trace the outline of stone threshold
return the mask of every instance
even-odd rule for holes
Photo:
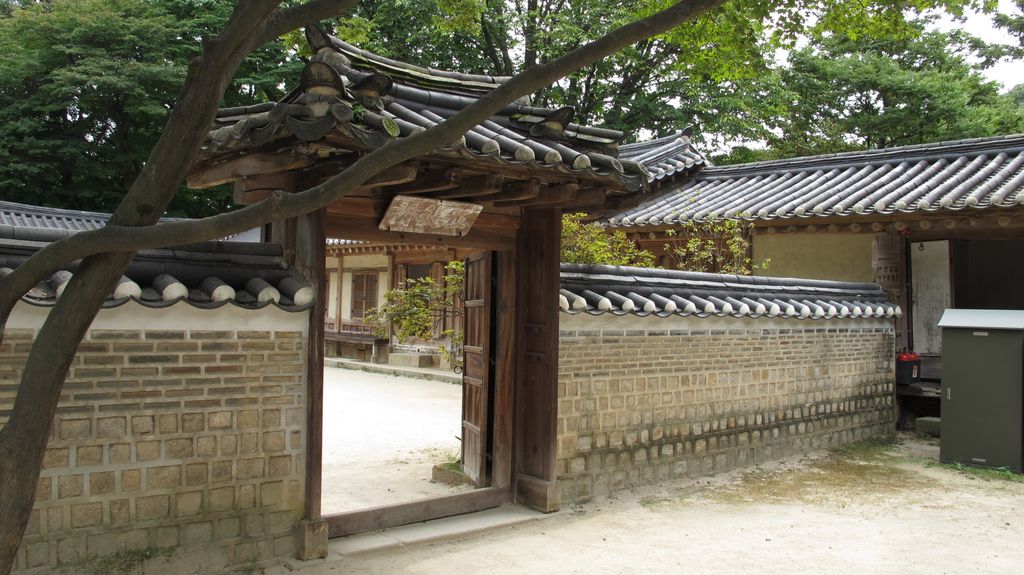
[[[322,560],[304,561],[291,559],[282,564],[282,571],[268,570],[267,574],[303,571],[318,571],[346,557],[368,553],[379,552],[403,546],[461,538],[501,528],[555,516],[560,513],[547,514],[516,504],[509,504],[497,508],[466,514],[332,539],[328,543],[328,557]]]

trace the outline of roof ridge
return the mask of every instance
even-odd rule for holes
[[[452,83],[475,92],[484,90],[488,91],[506,82],[511,77],[473,74],[424,67],[392,59],[358,47],[342,40],[336,36],[330,35],[329,37],[334,47],[352,59],[352,57],[382,72],[393,71],[414,76],[423,76],[424,80],[440,82],[444,84]]]
[[[703,171],[702,178],[713,177],[720,174],[732,176],[782,167],[798,167],[817,168],[828,167],[834,164],[849,165],[851,159],[865,159],[867,164],[873,161],[921,159],[946,156],[964,150],[975,152],[1020,149],[1024,150],[1024,134],[1010,134],[1000,136],[944,141],[887,148],[855,151],[780,159],[729,165],[710,166]]]
[[[878,286],[870,282],[855,282],[806,278],[726,274],[705,272],[597,264],[576,264],[563,262],[560,266],[560,273],[576,273],[586,275],[616,276],[627,281],[651,279],[663,279],[702,282],[715,282],[773,287],[790,286],[823,289],[855,289],[860,290]]]

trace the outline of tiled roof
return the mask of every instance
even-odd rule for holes
[[[634,226],[672,224],[689,220],[701,221],[725,218],[764,220],[824,216],[886,215],[895,213],[953,211],[1024,205],[1024,134],[976,139],[718,167],[708,167],[675,191],[608,219],[611,226]]]
[[[656,315],[758,317],[772,317],[810,319],[900,317],[903,310],[890,302],[877,284],[802,279],[728,275],[629,267],[570,264],[562,263],[561,270],[560,308],[565,313]]]
[[[333,131],[371,148],[380,147],[392,138],[411,135],[453,116],[507,79],[428,69],[386,59],[310,29],[306,31],[316,55],[303,72],[302,85],[279,102],[220,110],[203,150],[207,156],[258,146],[289,135],[308,142],[319,141]],[[555,170],[569,175],[613,178],[629,191],[646,189],[651,182],[676,174],[681,176],[699,171],[705,162],[702,156],[691,149],[688,131],[650,143],[618,146],[624,134],[619,131],[575,124],[573,107],[554,109],[533,107],[521,99],[467,132],[462,141],[440,149],[441,157],[460,157],[527,169]]]
[[[312,306],[313,291],[302,276],[289,269],[277,244],[230,241],[214,241],[174,248],[139,251],[115,289],[106,300],[105,307],[115,307],[134,300],[148,307],[165,307],[182,300],[198,308],[215,308],[229,303],[246,308],[259,308],[272,304],[289,311],[301,311]],[[0,279],[49,242],[73,233],[103,226],[109,218],[108,214],[57,209],[0,202]],[[53,305],[77,268],[78,261],[58,271],[23,296],[23,301],[36,305]]]
[[[8,238],[39,241],[54,241],[82,231],[87,231],[100,228],[106,225],[112,215],[106,213],[37,206],[5,201],[0,201],[0,239]],[[253,241],[259,239],[258,228],[229,236],[221,239],[235,241]],[[159,222],[189,221],[187,218],[162,217]]]
[[[44,207],[5,201],[0,201],[0,238],[41,239],[51,240],[82,231],[97,229],[105,226],[110,218],[110,214],[104,213]],[[182,218],[161,218],[161,222],[177,221]]]

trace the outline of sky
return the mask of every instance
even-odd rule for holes
[[[955,22],[952,18],[947,17],[942,19],[936,26],[943,30],[951,30],[957,28],[961,28],[973,35],[981,38],[989,43],[996,43],[1017,45],[1017,39],[1009,35],[1005,31],[994,26],[991,15],[971,13],[964,23]],[[983,72],[987,78],[1002,83],[1003,93],[1016,85],[1024,82],[1024,60],[1002,61]],[[998,12],[1020,15],[1012,0],[1000,0]]]

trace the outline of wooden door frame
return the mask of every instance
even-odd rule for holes
[[[516,342],[520,321],[518,301],[518,274],[521,269],[529,266],[529,262],[518,262],[518,251],[507,250],[496,252],[492,264],[495,268],[494,300],[492,304],[493,338],[490,355],[495,360],[493,385],[490,486],[465,492],[402,503],[333,514],[322,516],[327,524],[328,537],[336,537],[484,510],[516,501],[513,485],[516,485],[514,454],[517,435],[514,428],[516,417],[515,391],[520,385],[517,363],[520,359]],[[321,439],[310,436],[311,444]],[[553,435],[550,440],[553,447],[555,440]]]
[[[556,296],[559,284],[559,251],[561,213],[559,208],[533,208],[524,211],[515,248],[497,251],[492,262],[496,272],[492,304],[493,338],[490,355],[494,361],[490,486],[452,495],[323,516],[329,538],[488,509],[512,502],[519,502],[545,512],[558,510],[560,499],[556,465],[557,441],[558,304]],[[315,465],[307,460],[308,470],[316,469],[316,477],[307,477],[307,497],[317,497],[315,502],[307,501],[307,513],[314,510],[318,515],[306,519],[319,519],[322,441],[318,428],[311,425],[307,445],[307,458],[317,457]],[[310,395],[311,423],[322,421],[322,388]],[[538,362],[532,370],[523,367],[527,361]],[[314,326],[323,331],[323,321]],[[322,355],[318,366],[322,377]]]

